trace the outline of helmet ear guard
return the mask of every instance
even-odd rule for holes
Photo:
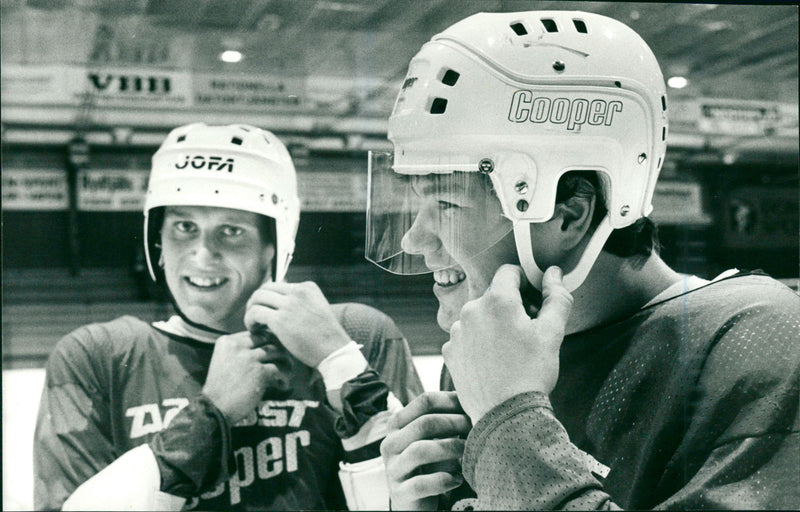
[[[462,20],[431,39],[413,59],[389,121],[388,134],[395,147],[394,170],[401,174],[410,169],[443,172],[448,168],[489,173],[505,215],[513,222],[519,258],[530,282],[539,288],[542,273],[536,264],[530,242],[529,224],[548,221],[553,215],[558,180],[570,170],[596,171],[601,179],[608,214],[598,227],[573,274],[564,276],[570,290],[581,285],[611,231],[628,226],[651,212],[653,191],[665,155],[667,126],[666,91],[661,70],[650,48],[633,30],[616,20],[592,13],[569,11],[534,11],[513,13],[479,13]]]
[[[247,125],[209,126],[203,123],[195,123],[172,129],[153,158],[144,211],[145,254],[151,277],[157,282],[164,276],[157,265],[159,251],[156,245],[160,240],[159,232],[163,218],[163,207],[185,205],[229,208],[257,213],[273,220],[274,228],[275,257],[273,267],[273,279],[279,281],[284,278],[294,250],[294,241],[298,227],[300,210],[295,169],[288,151],[279,139],[269,131]]]

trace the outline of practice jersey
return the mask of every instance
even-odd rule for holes
[[[798,404],[800,372],[800,296],[767,276],[739,274],[646,306],[629,318],[565,337],[560,352],[560,374],[551,396],[538,393],[521,394],[498,406],[481,419],[469,435],[463,461],[464,477],[477,490],[480,508],[511,509],[594,508],[755,509],[797,509],[800,505],[800,444],[798,424]]]
[[[109,322],[81,327],[61,340],[51,354],[36,428],[34,457],[35,479],[35,505],[37,509],[58,509],[77,487],[127,451],[150,440],[154,434],[166,428],[183,407],[200,394],[215,345],[169,333],[128,315]],[[342,441],[334,429],[336,413],[327,403],[325,386],[319,372],[294,360],[289,392],[267,395],[252,414],[231,427],[231,446],[236,467],[227,481],[188,500],[184,508],[208,510],[303,509],[346,508],[337,473],[343,454]],[[403,404],[423,391],[404,338],[389,317],[372,308],[357,303],[331,306],[351,339],[363,346],[361,350],[370,365]]]

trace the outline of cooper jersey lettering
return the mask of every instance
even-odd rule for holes
[[[236,470],[226,482],[222,482],[214,489],[189,500],[183,509],[206,508],[211,504],[220,505],[220,500],[234,506],[242,503],[244,490],[284,474],[298,472],[302,463],[307,471],[313,469],[307,460],[308,454],[303,451],[312,445],[313,430],[321,425],[330,424],[332,419],[316,417],[310,427],[302,428],[308,412],[319,410],[320,400],[300,399],[264,400],[247,416],[232,427],[232,436],[239,441],[234,451]],[[130,420],[129,432],[130,439],[140,438],[167,428],[172,420],[190,401],[187,397],[163,399],[161,404],[152,403],[129,407],[125,414]],[[254,491],[262,494],[261,489]]]
[[[534,96],[534,92],[530,90],[516,90],[512,96],[508,116],[509,121],[516,123],[530,122],[537,124],[548,123],[556,125],[565,125],[567,130],[573,131],[588,123],[593,126],[611,126],[614,120],[614,113],[623,111],[623,103],[618,100],[609,101],[601,99],[590,100],[582,98],[552,98],[545,96]]]
[[[227,482],[220,483],[215,489],[200,496],[201,500],[209,500],[222,496],[227,489],[231,505],[236,505],[242,502],[242,490],[260,481],[265,481],[278,476],[285,472],[290,473],[298,471],[298,451],[303,447],[311,446],[311,433],[307,430],[300,430],[295,432],[288,433],[284,436],[274,436],[266,438],[253,447],[247,446],[237,449],[234,453],[237,467],[235,472]],[[185,508],[190,509],[195,508],[201,501],[194,497]]]

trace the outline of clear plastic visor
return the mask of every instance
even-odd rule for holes
[[[406,275],[425,273],[452,267],[460,267],[496,244],[512,231],[512,223],[504,216],[488,175],[475,171],[428,172],[404,169],[398,173],[393,167],[393,153],[369,152],[365,258],[392,273]]]

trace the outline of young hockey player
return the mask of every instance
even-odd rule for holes
[[[654,188],[666,151],[668,107],[661,70],[649,47],[634,31],[618,21],[586,12],[476,13],[435,36],[412,60],[387,128],[395,153],[371,155],[367,255],[373,261],[398,274],[433,270],[442,323],[452,322],[442,355],[457,393],[424,394],[392,418],[393,431],[382,444],[394,509],[421,509],[449,505],[487,509],[701,508],[796,509],[800,506],[798,410],[800,299],[795,292],[763,274],[731,271],[710,281],[676,273],[659,258],[655,225],[648,219]],[[477,498],[464,498],[463,479],[473,488]]]
[[[35,505],[37,509],[174,510],[184,509],[225,510],[384,508],[389,504],[379,447],[390,413],[423,391],[404,338],[392,321],[376,309],[353,303],[330,305],[314,282],[290,283],[283,281],[293,253],[299,215],[295,170],[286,147],[270,132],[247,125],[213,126],[197,123],[173,129],[154,156],[144,212],[144,244],[151,277],[168,287],[177,315],[151,325],[131,316],[80,328],[64,337],[50,356],[35,436]]]

